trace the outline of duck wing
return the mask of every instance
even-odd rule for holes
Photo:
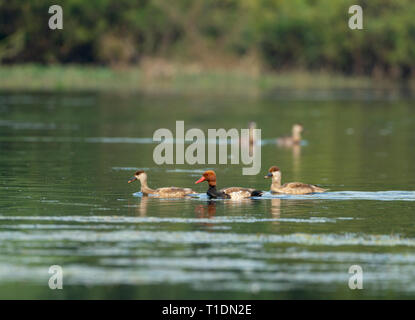
[[[171,197],[182,197],[188,194],[191,194],[196,193],[195,191],[190,188],[170,187],[162,187],[164,188],[159,188],[155,190],[155,193],[159,194],[160,196]]]
[[[325,189],[317,186],[312,185],[313,188],[313,192],[317,193],[321,193],[329,191],[329,189]]]
[[[283,185],[279,188],[281,193],[294,194],[302,194],[319,193],[327,191],[327,189],[325,189],[309,184],[302,183],[298,182],[290,182],[292,183],[287,183]]]
[[[293,182],[289,183],[286,183],[281,186],[281,188],[303,188],[312,187],[312,185],[298,182]]]
[[[254,188],[252,188],[231,187],[226,188],[219,190],[222,192],[228,195],[232,198],[248,198],[254,196],[260,196],[262,195],[262,191],[253,189]]]
[[[293,142],[293,138],[290,136],[283,136],[276,139],[276,141],[277,145],[284,146],[291,145]]]

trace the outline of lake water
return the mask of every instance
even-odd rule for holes
[[[38,298],[193,299],[310,299],[415,298],[415,111],[412,97],[371,93],[315,94],[273,94],[258,98],[179,96],[157,96],[134,94],[60,93],[13,93],[1,92],[0,101],[0,298]],[[242,165],[156,165],[153,161],[153,132],[161,127],[175,131],[175,120],[184,120],[186,129],[199,128],[206,133],[209,128],[247,128],[248,121],[256,121],[263,137],[261,175],[242,176]],[[208,201],[204,195],[207,183],[193,184],[205,169],[215,169],[219,187],[248,186],[267,191],[270,181],[262,178],[272,164],[281,167],[284,182],[297,181],[316,184],[331,189],[325,194],[298,196],[272,196],[267,192],[262,199],[238,201]],[[126,184],[136,169],[146,169],[151,187],[174,185],[192,187],[202,194],[198,199],[162,199],[139,197],[139,183]],[[273,142],[276,137],[289,133],[294,122],[302,122],[305,128],[303,145],[296,149],[278,148]],[[351,290],[348,285],[351,265],[360,265],[363,271],[363,290]],[[63,267],[63,290],[51,290],[48,285],[52,264]]]

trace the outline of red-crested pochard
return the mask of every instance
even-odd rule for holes
[[[218,190],[216,188],[216,175],[214,171],[210,170],[204,172],[201,178],[194,183],[196,184],[207,180],[209,187],[207,194],[210,198],[235,199],[235,200],[253,197],[262,195],[262,191],[256,190],[252,188],[231,187]]]
[[[303,126],[300,124],[294,124],[292,128],[292,135],[290,136],[283,137],[277,138],[277,145],[282,146],[289,147],[295,145],[299,145],[301,142],[301,134],[303,130]]]
[[[147,174],[142,170],[138,170],[134,175],[128,182],[129,183],[139,180],[141,184],[141,191],[144,196],[150,195],[165,198],[179,198],[184,197],[189,194],[197,193],[190,188],[170,187],[166,187],[154,189],[149,188],[147,184]]]
[[[329,189],[324,189],[311,184],[307,184],[296,182],[288,183],[281,185],[281,173],[280,169],[276,166],[272,166],[269,170],[268,174],[263,178],[272,178],[271,191],[272,193],[295,194],[299,195],[303,194],[320,193],[325,192]]]
[[[251,121],[248,125],[249,129],[249,145],[252,146],[256,143],[255,137],[254,135],[254,131],[256,128],[256,122]]]

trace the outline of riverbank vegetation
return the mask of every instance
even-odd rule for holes
[[[289,0],[177,0],[173,3],[162,0],[91,0],[87,1],[67,0],[52,2],[48,0],[29,1],[10,0],[0,3],[0,87],[4,88],[89,89],[99,88],[150,89],[157,87],[161,89],[178,90],[183,87],[207,90],[214,88],[225,90],[233,89],[245,91],[249,88],[255,90],[276,86],[363,87],[412,82],[415,77],[415,3],[411,0],[358,0]],[[364,30],[351,30],[348,26],[348,8],[354,4],[362,5],[364,17]],[[63,7],[63,30],[50,30],[48,26],[49,14],[48,9],[54,3]]]
[[[213,93],[218,94],[232,94],[255,95],[278,89],[301,89],[305,90],[322,89],[398,89],[403,85],[387,79],[376,81],[369,77],[360,76],[348,77],[343,75],[320,72],[293,71],[277,73],[250,73],[243,69],[224,70],[220,69],[202,69],[195,65],[168,65],[158,66],[156,61],[154,65],[142,67],[112,68],[101,66],[62,65],[26,65],[0,66],[0,90],[64,91],[140,91],[148,93],[181,93],[191,92],[195,94]],[[415,87],[415,82],[404,82],[404,87]]]

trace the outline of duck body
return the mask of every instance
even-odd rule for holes
[[[144,171],[140,170],[135,173],[135,175],[127,182],[130,183],[139,180],[141,184],[141,191],[144,196],[150,195],[155,197],[166,198],[180,198],[188,196],[186,195],[197,193],[190,188],[170,187],[165,187],[154,189],[148,187],[147,180],[147,175]]]
[[[262,195],[262,191],[256,190],[252,188],[232,187],[228,187],[230,188],[226,188],[219,190],[229,196],[232,199],[241,199],[253,197],[258,196],[258,197]]]
[[[301,140],[294,139],[294,138],[290,136],[285,136],[287,137],[283,137],[277,138],[277,145],[279,146],[286,147],[290,147],[295,145],[299,145],[301,142]]]
[[[142,188],[141,192],[146,196],[150,195],[165,198],[179,198],[187,196],[187,195],[197,193],[190,188],[169,187],[164,187],[162,188],[158,188],[149,192],[148,190],[143,190]]]
[[[261,196],[263,191],[253,189],[253,188],[232,187],[220,189],[219,192],[216,188],[216,174],[211,170],[207,170],[199,180],[194,183],[199,183],[206,180],[209,184],[209,188],[207,192],[208,197],[212,199],[230,199],[237,200],[244,199],[256,196]]]
[[[294,194],[300,195],[305,194],[320,193],[325,192],[328,190],[316,186],[314,185],[296,182],[291,182],[293,183],[286,183],[279,187],[271,187],[271,192],[273,193]]]
[[[281,186],[281,172],[279,168],[274,166],[270,168],[268,173],[264,178],[272,178],[272,183],[270,189],[271,193],[288,194],[302,195],[305,194],[320,193],[328,191],[328,189],[324,189],[314,185],[297,182],[286,183]]]
[[[208,197],[211,199],[230,199],[231,197],[230,195],[226,193],[222,190],[217,191],[216,186],[209,186],[209,188],[207,192]]]

